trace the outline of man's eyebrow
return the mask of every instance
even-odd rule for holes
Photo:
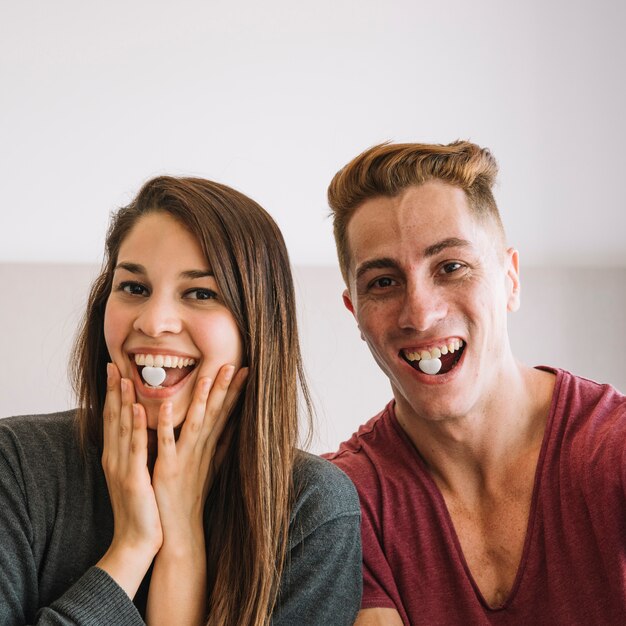
[[[424,256],[429,257],[434,256],[443,250],[452,247],[465,247],[472,246],[471,242],[458,238],[452,237],[443,240],[432,245],[427,247],[424,251]]]
[[[383,257],[366,261],[357,268],[355,276],[357,280],[365,273],[372,269],[398,269],[399,265],[393,258],[387,257]],[[431,257],[448,248],[455,247],[471,247],[472,243],[470,241],[454,237],[450,237],[429,246],[424,251],[424,257]]]
[[[370,260],[365,262],[359,266],[356,272],[356,279],[358,280],[361,276],[367,272],[372,269],[397,269],[399,264],[393,259],[388,257],[379,258]]]

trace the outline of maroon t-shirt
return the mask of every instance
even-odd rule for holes
[[[552,370],[556,375],[554,394],[537,468],[528,525],[521,561],[509,598],[503,606],[494,610],[487,605],[469,571],[442,495],[415,449],[395,418],[393,402],[367,423],[334,454],[325,455],[351,477],[360,494],[362,512],[363,565],[364,583],[362,608],[388,607],[397,609],[406,624],[448,625],[453,624],[562,625],[626,624],[626,398],[609,385],[601,385],[560,370]]]

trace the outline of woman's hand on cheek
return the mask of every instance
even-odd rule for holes
[[[136,403],[132,381],[121,378],[118,368],[113,364],[108,364],[107,389],[103,419],[103,447],[102,464],[107,483],[114,519],[114,535],[110,548],[97,565],[108,572],[132,598],[163,541],[163,536],[157,504],[147,464],[148,446],[146,414],[142,407]]]
[[[174,434],[172,404],[166,401],[161,407],[158,419],[158,453],[153,474],[153,483],[163,527],[165,544],[176,536],[181,540],[192,524],[195,531],[202,531],[204,504],[227,442],[221,440],[228,417],[243,387],[247,374],[247,368],[240,369],[234,377],[234,365],[224,365],[219,371],[214,382],[203,376],[197,382],[190,405],[177,442]]]
[[[235,367],[226,365],[221,368],[214,383],[205,376],[198,381],[177,442],[173,425],[172,405],[168,401],[162,405],[158,417],[158,453],[153,474],[153,483],[164,535],[163,545],[155,559],[148,597],[146,620],[150,626],[181,624],[201,624],[206,622],[206,557],[203,521],[203,512],[207,494],[228,443],[222,436],[229,415],[243,386],[248,369],[241,370],[233,377]]]

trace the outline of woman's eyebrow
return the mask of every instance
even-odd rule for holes
[[[180,273],[180,277],[188,279],[195,279],[209,277],[214,277],[214,273],[210,270],[188,270]]]
[[[114,270],[122,269],[134,274],[140,274],[145,275],[146,273],[145,267],[139,264],[127,262],[121,262],[115,266]]]
[[[148,274],[144,266],[140,264],[128,262],[121,262],[116,265],[115,270],[122,269],[134,274],[144,275]],[[195,279],[209,277],[214,277],[213,271],[206,269],[204,270],[187,270],[180,273],[180,278],[191,279]]]

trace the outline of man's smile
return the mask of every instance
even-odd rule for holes
[[[413,368],[429,375],[442,375],[451,371],[457,364],[460,360],[466,345],[464,341],[458,338],[451,338],[440,342],[436,342],[428,346],[412,349],[414,348],[402,349],[399,356]]]

